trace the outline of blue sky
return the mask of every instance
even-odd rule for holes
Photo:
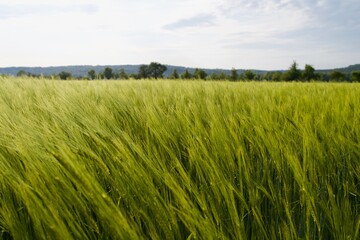
[[[101,65],[106,64],[140,64],[155,61],[168,64],[193,67],[218,68],[267,69],[287,69],[294,59],[302,68],[304,64],[311,64],[318,69],[341,67],[360,62],[360,0],[354,0],[238,0],[130,0],[61,0],[0,0],[0,67],[11,66]]]

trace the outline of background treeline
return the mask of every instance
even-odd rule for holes
[[[246,70],[230,69],[232,70],[191,68],[180,67],[164,65],[156,62],[152,62],[148,65],[134,65],[112,66],[83,66],[61,67],[37,68],[12,68],[0,69],[0,75],[15,75],[21,77],[27,76],[32,77],[36,77],[65,80],[70,79],[88,80],[115,79],[156,79],[160,78],[175,79],[225,80],[232,81],[322,81],[327,82],[331,81],[348,82],[360,82],[360,64],[350,66],[346,68],[342,68],[331,70],[316,70],[312,65],[306,64],[303,69],[299,68],[298,64],[294,61],[286,71],[282,70],[278,71]]]

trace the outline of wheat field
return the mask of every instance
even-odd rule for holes
[[[8,78],[2,77],[0,84],[0,239],[230,239],[360,239],[360,84],[330,83],[209,82],[193,81],[64,81]]]

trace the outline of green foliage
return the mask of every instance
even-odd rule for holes
[[[246,70],[244,73],[245,80],[254,80],[256,76],[251,70]]]
[[[262,75],[262,80],[271,81],[272,79],[272,72],[268,72]]]
[[[182,79],[191,79],[192,77],[191,73],[186,69],[185,72],[182,73],[181,76]]]
[[[250,80],[283,81],[311,81],[313,80],[326,82],[333,81],[352,81],[356,82],[356,76],[351,76],[351,69],[354,72],[358,71],[360,65],[353,65],[346,68],[336,69],[335,71],[344,75],[333,76],[330,80],[330,70],[315,70],[312,66],[307,64],[303,72],[298,69],[296,61],[291,66],[287,72],[268,72],[255,70],[251,73],[243,71],[242,70],[240,75],[236,69],[229,70],[209,69],[187,69],[188,71],[184,72],[185,68],[181,67],[172,67],[180,78],[185,79],[190,79],[195,78],[213,80],[226,80],[235,81],[235,79],[240,80]],[[12,75],[33,77],[54,79],[59,78],[58,74],[50,74],[55,71],[68,70],[65,72],[74,73],[73,79],[86,79],[105,78],[103,72],[105,66],[70,66],[68,67],[36,68],[16,67],[18,68],[6,68],[0,69],[0,71],[8,72]],[[150,69],[166,69],[166,66],[154,62],[149,65],[125,65],[113,66],[113,74],[112,79],[126,79],[130,78],[134,79],[157,78],[163,78],[165,73],[160,70],[154,71]],[[166,77],[177,79],[173,72]],[[192,76],[192,73],[196,71],[196,76]],[[89,72],[94,74],[89,75]],[[100,73],[97,76],[96,72]],[[248,73],[247,78],[245,73]],[[39,72],[45,74],[38,74]]]
[[[163,75],[167,68],[166,66],[156,62],[151,62],[150,65],[142,65],[139,67],[138,76],[140,79],[153,78],[157,79],[159,78],[163,78]]]
[[[302,74],[302,79],[306,81],[315,80],[317,79],[317,75],[315,73],[315,69],[310,65],[306,64],[305,67],[304,72]]]
[[[6,79],[0,81],[0,239],[267,239],[359,239],[360,189],[359,147],[360,125],[360,84],[276,83],[259,83],[156,81],[102,81],[89,83],[85,81],[54,81]]]
[[[58,75],[61,80],[67,80],[72,78],[72,74],[68,72],[63,71],[58,74]]]
[[[354,82],[360,82],[360,71],[353,71],[351,75],[351,80]]]
[[[31,75],[27,72],[23,70],[22,70],[18,71],[19,72],[15,75],[18,77],[23,77]]]
[[[219,76],[219,80],[227,80],[228,78],[228,77],[224,72],[220,72]]]
[[[150,77],[150,75],[149,70],[147,65],[140,65],[138,72],[138,77],[141,79],[146,79],[146,78]]]
[[[106,67],[103,72],[102,74],[104,78],[110,80],[108,79],[113,79],[114,77],[113,69],[109,67]]]
[[[236,81],[240,78],[239,77],[237,70],[233,68],[231,71],[230,80],[232,81]]]
[[[121,68],[119,74],[118,73],[118,78],[124,80],[129,79],[129,76],[128,75],[123,68]]]
[[[271,75],[271,80],[277,82],[281,81],[282,77],[282,73],[280,72],[273,72]]]
[[[223,81],[229,79],[229,75],[228,77],[224,72],[220,72],[220,73],[215,72],[213,73],[209,76],[208,75],[208,79],[213,80],[221,80]]]
[[[326,73],[322,73],[324,72],[318,74],[318,76],[320,81],[325,82],[329,82],[330,80],[330,75]]]
[[[290,67],[288,71],[282,74],[282,80],[285,81],[294,81],[299,80],[301,76],[301,72],[298,68],[298,65],[296,61],[294,61],[292,65]]]
[[[330,75],[330,80],[335,81],[344,81],[345,79],[345,74],[341,72],[337,71],[333,71]]]
[[[194,78],[199,79],[205,80],[207,76],[207,73],[202,69],[196,68],[194,74]]]
[[[170,76],[169,77],[169,78],[174,79],[179,79],[179,75],[176,69],[174,69]]]
[[[151,62],[149,66],[148,65],[148,70],[149,76],[156,79],[161,78],[163,78],[163,75],[167,68],[166,66],[156,62]]]
[[[96,79],[96,71],[92,69],[93,70],[89,70],[88,73],[88,77],[91,81],[92,80]]]
[[[96,65],[98,66],[77,66],[55,67],[18,67],[0,68],[0,74],[15,75],[21,70],[28,72],[33,77],[49,76],[53,76],[62,71],[69,72],[76,77],[87,77],[87,72],[93,69],[98,73],[102,72],[106,66]],[[137,73],[140,65],[112,65],[114,72],[118,72],[122,67],[129,76],[130,75]],[[356,71],[360,71],[360,63],[355,65],[351,65],[345,68],[338,68],[335,70],[351,75],[351,72]],[[221,69],[203,69],[210,75],[215,72],[218,73],[222,71],[227,75],[231,75],[231,70]],[[174,66],[180,74],[186,69],[182,67]],[[323,73],[329,73],[334,70],[332,69],[323,70],[319,70]],[[255,74],[265,74],[267,71],[256,71]],[[191,72],[193,72],[193,69],[187,69]]]

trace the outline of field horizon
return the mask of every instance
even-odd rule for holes
[[[132,64],[110,65],[102,65],[79,65],[57,66],[46,66],[32,67],[22,66],[4,67],[0,67],[0,74],[3,74],[15,76],[17,75],[19,71],[24,71],[31,74],[40,75],[54,75],[58,74],[63,71],[71,73],[74,77],[82,77],[86,76],[90,70],[94,70],[98,73],[102,72],[107,67],[111,67],[116,73],[122,69],[128,74],[133,74],[137,73],[139,68],[143,64]],[[338,66],[333,68],[325,69],[316,69],[316,72],[321,73],[329,73],[335,71],[337,71],[348,74],[354,71],[360,71],[360,64],[355,63],[346,67],[344,66]],[[165,76],[169,76],[175,69],[180,74],[188,70],[192,75],[197,67],[180,66],[165,64],[167,67],[167,71],[165,71]],[[269,72],[285,72],[288,66],[284,65],[283,69],[269,69],[243,68],[237,68],[238,73],[241,74],[247,70],[251,70],[256,74],[263,74]],[[207,68],[202,66],[198,66],[198,68],[202,69],[209,75],[216,73],[223,73],[230,76],[231,69],[217,68]]]

